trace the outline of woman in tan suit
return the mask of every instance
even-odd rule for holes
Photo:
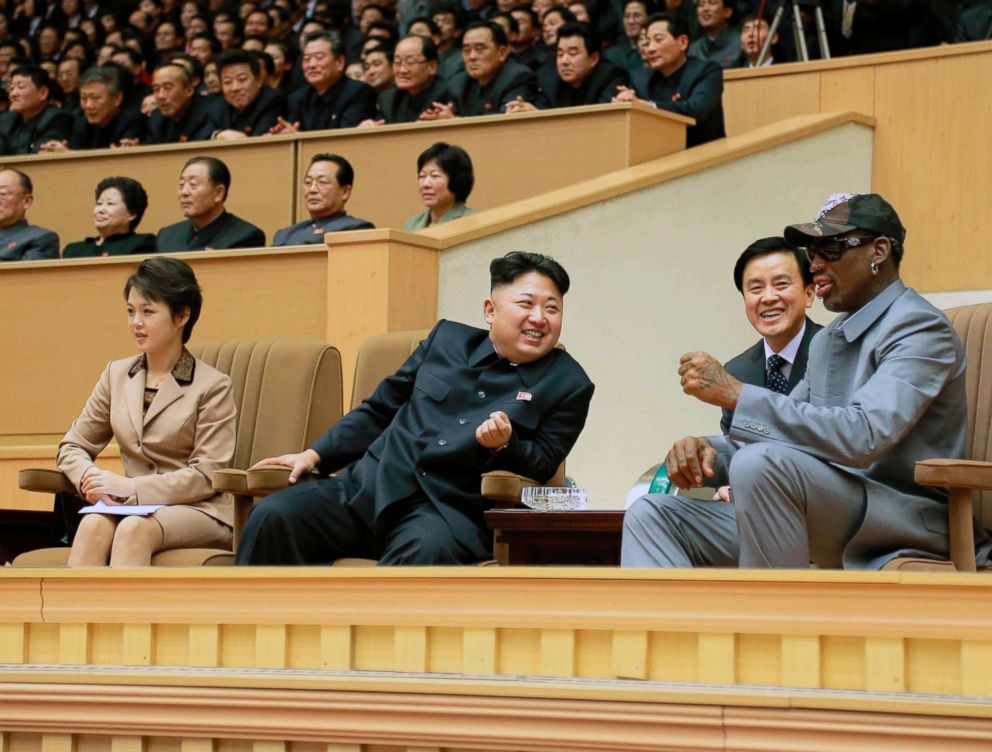
[[[94,513],[83,515],[69,558],[69,566],[147,566],[155,551],[186,547],[231,548],[233,500],[212,491],[213,472],[230,465],[235,448],[235,409],[230,378],[192,356],[184,347],[198,318],[203,298],[191,267],[175,258],[163,256],[144,260],[125,284],[128,324],[141,355],[109,362],[81,413],[60,443],[56,462],[88,504],[165,504],[149,516],[122,516]],[[94,460],[111,439],[116,438],[126,473],[122,476],[99,467]]]

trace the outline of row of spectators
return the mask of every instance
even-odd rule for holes
[[[65,258],[112,256],[139,253],[252,248],[266,246],[266,236],[260,228],[225,210],[232,183],[230,170],[224,162],[211,156],[197,156],[187,161],[180,174],[177,196],[183,219],[160,229],[156,234],[137,232],[149,202],[144,186],[130,177],[107,177],[96,186],[93,214],[96,235],[66,245],[61,255]],[[374,223],[348,215],[346,209],[355,182],[354,169],[345,157],[322,152],[313,157],[303,179],[303,199],[310,218],[275,232],[271,247],[323,243],[325,233],[374,228]],[[417,163],[419,190],[425,209],[408,220],[404,229],[415,230],[474,213],[465,203],[474,185],[474,171],[470,157],[462,148],[439,141],[420,154]],[[34,200],[33,184],[28,174],[16,168],[0,169],[0,262],[59,258],[60,238],[55,231],[29,224],[26,216]]]
[[[213,0],[208,7],[194,1],[142,0],[137,7],[64,0],[46,11],[41,0],[21,0],[10,19],[0,14],[0,70],[4,75],[11,111],[0,114],[0,152],[10,154],[218,139],[521,111],[635,99],[694,118],[701,124],[689,132],[689,146],[722,136],[722,76],[712,68],[683,68],[686,58],[714,63],[716,67],[753,66],[769,33],[768,21],[753,14],[754,0],[666,0],[664,16],[647,0],[579,0],[552,5],[551,1],[469,0],[467,9],[429,0],[357,0],[347,9],[326,0],[227,3]],[[941,15],[936,2],[925,12],[909,0],[898,4],[845,0],[823,7],[834,53],[876,51],[946,39],[948,28],[989,9],[989,1]],[[791,14],[787,14],[764,65],[795,57]],[[960,26],[985,33],[981,21]]]

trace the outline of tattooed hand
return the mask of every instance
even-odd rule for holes
[[[685,353],[680,360],[679,373],[683,390],[687,394],[707,403],[733,410],[742,389],[742,383],[730,375],[716,359],[704,352]]]

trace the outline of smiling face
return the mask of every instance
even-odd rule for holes
[[[126,233],[130,230],[131,223],[136,217],[129,211],[118,188],[106,188],[99,196],[94,207],[94,225],[100,235],[105,238],[114,235]]]
[[[490,339],[499,355],[506,358],[512,363],[526,363],[536,361],[551,351],[558,342],[562,325],[563,297],[551,278],[533,271],[519,276],[508,285],[497,287],[483,306],[484,317],[490,328]]]
[[[39,114],[46,106],[48,102],[49,92],[47,87],[37,87],[29,76],[15,75],[10,78],[9,91],[10,110],[19,114],[26,120],[30,120]]]
[[[32,196],[25,191],[21,184],[19,176],[14,172],[7,170],[0,170],[0,228],[5,228],[24,220],[26,212],[33,200]]]
[[[697,7],[697,15],[700,27],[707,34],[713,36],[720,32],[725,27],[732,12],[731,8],[725,8],[722,0],[698,0]]]
[[[320,93],[324,92],[340,80],[344,74],[346,63],[345,56],[334,57],[331,42],[325,39],[317,39],[305,44],[302,59],[302,67],[305,78],[310,85]]]
[[[252,105],[261,93],[263,83],[261,74],[257,77],[252,73],[250,65],[244,63],[224,65],[220,73],[222,93],[226,101],[239,112],[242,112]]]
[[[887,259],[891,248],[888,238],[877,238],[860,246],[847,250],[835,261],[826,261],[816,250],[815,242],[810,245],[809,252],[817,298],[821,298],[826,309],[836,313],[857,311],[875,296],[880,279],[885,278],[888,274],[878,279],[872,274],[870,266],[873,258],[880,265]],[[836,238],[871,236],[873,233],[861,229],[837,235]]]
[[[128,295],[126,308],[129,328],[139,351],[151,356],[173,352],[181,348],[183,327],[189,318],[189,308],[184,309],[182,315],[174,318],[167,304],[147,299],[139,290],[132,288]]]
[[[753,257],[744,267],[742,277],[742,293],[747,317],[751,324],[776,352],[785,347],[800,331],[804,322],[806,309],[812,306],[814,295],[813,285],[804,285],[800,268],[794,254],[790,252],[775,252]]]
[[[412,94],[417,94],[427,86],[436,74],[438,65],[437,61],[428,61],[424,58],[421,40],[416,38],[403,38],[396,47],[393,59],[393,69],[397,88]]]

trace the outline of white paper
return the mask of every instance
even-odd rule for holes
[[[85,507],[80,510],[79,514],[96,513],[121,516],[147,516],[152,514],[164,505],[159,504],[131,505],[106,505],[101,501]]]

